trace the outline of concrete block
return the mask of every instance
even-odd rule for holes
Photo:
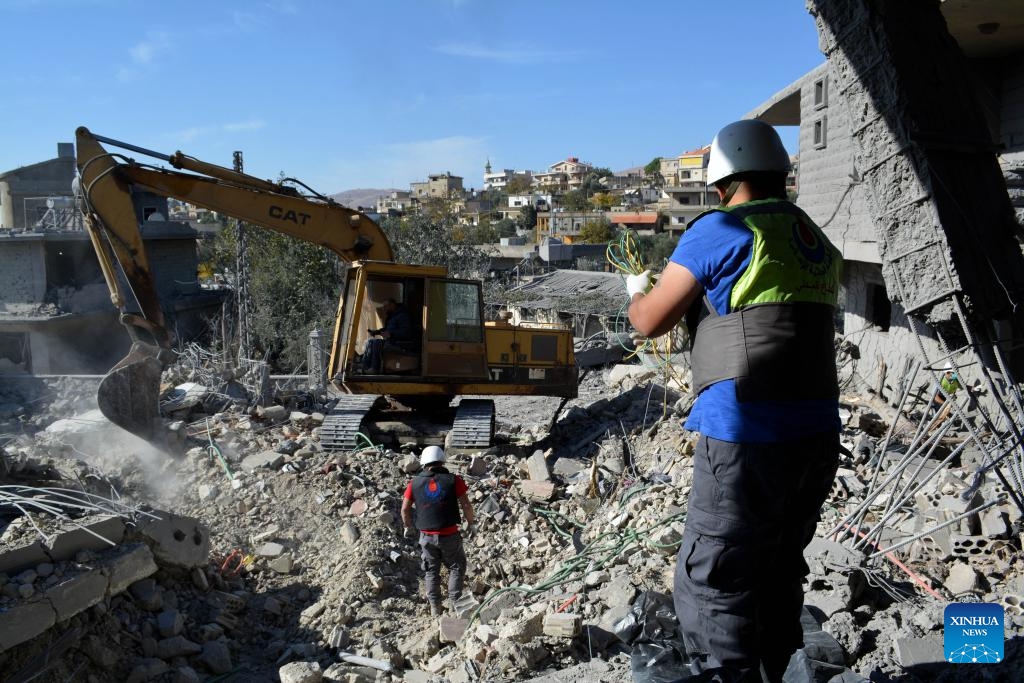
[[[184,623],[184,617],[179,611],[171,609],[160,613],[157,618],[157,626],[161,636],[168,638],[179,635],[181,633]]]
[[[81,550],[101,551],[115,546],[123,540],[125,533],[125,522],[118,516],[100,516],[98,517],[88,517],[77,520],[77,524],[68,526],[51,540],[46,550],[52,559],[56,561],[71,560]]]
[[[528,642],[532,639],[541,635],[543,631],[544,613],[542,609],[526,613],[522,618],[507,624],[500,631],[498,636],[502,639],[524,643]]]
[[[949,574],[944,583],[945,587],[954,595],[956,595],[977,590],[979,585],[978,582],[979,577],[977,572],[968,564],[961,562],[955,562],[951,565]]]
[[[41,540],[36,540],[13,547],[4,548],[0,554],[0,573],[13,574],[27,568],[36,566],[50,560],[44,550]]]
[[[323,672],[319,663],[315,661],[309,662],[292,662],[281,667],[278,672],[281,683],[320,683],[323,679]]]
[[[107,593],[108,585],[108,578],[102,571],[97,569],[74,577],[52,587],[45,592],[45,596],[51,603],[56,613],[58,621],[63,621],[102,601]]]
[[[523,480],[519,482],[521,491],[526,498],[538,501],[549,501],[554,497],[555,485],[549,481]]]
[[[284,455],[271,450],[267,450],[244,458],[241,463],[241,467],[246,471],[250,472],[260,468],[277,469],[284,463]]]
[[[543,634],[549,636],[570,638],[575,636],[580,633],[582,625],[581,617],[577,614],[565,613],[559,614],[546,614],[543,621]]]
[[[269,542],[264,544],[256,551],[256,555],[262,557],[273,558],[281,556],[284,552],[284,546],[278,543]]]
[[[199,566],[204,566],[208,563],[210,545],[209,530],[196,519],[167,512],[157,512],[158,520],[147,517],[141,519],[134,533],[149,545],[157,562],[161,564],[188,569]]]
[[[550,473],[548,467],[545,453],[541,450],[537,450],[527,459],[527,467],[529,474],[530,480],[541,482],[550,480]]]
[[[48,601],[40,600],[21,604],[0,612],[0,652],[4,651],[29,640],[41,634],[53,626],[56,622],[56,612]]]
[[[934,636],[920,638],[896,638],[895,643],[895,651],[896,657],[902,667],[906,668],[912,666],[941,663],[945,662],[942,638]]]
[[[462,639],[468,626],[468,620],[455,617],[449,617],[445,616],[440,619],[439,626],[439,639],[441,643],[452,642],[457,642]]]
[[[125,590],[132,584],[151,575],[158,570],[152,554],[148,547],[142,543],[130,546],[119,548],[116,555],[110,556],[105,556],[99,566],[108,575],[108,595],[115,595]]]
[[[981,536],[974,536],[952,535],[950,539],[952,554],[957,557],[967,558],[981,556],[988,556],[990,553],[990,540]]]
[[[981,529],[981,533],[984,537],[999,539],[1008,537],[1009,533],[1008,514],[998,506],[986,509],[979,514]]]

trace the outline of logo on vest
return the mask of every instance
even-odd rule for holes
[[[822,276],[828,273],[832,264],[832,258],[823,240],[821,240],[813,229],[800,219],[792,224],[792,237],[791,244],[795,247],[794,251],[801,259],[801,267],[816,276]]]
[[[439,500],[445,495],[443,490],[433,478],[424,485],[423,490],[425,496],[428,499],[435,502]]]

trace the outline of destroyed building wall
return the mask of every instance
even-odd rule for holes
[[[879,246],[867,199],[867,184],[863,182],[866,169],[858,167],[847,111],[827,63],[812,70],[747,114],[777,126],[799,125],[799,193],[797,202],[823,229],[844,255],[844,286],[840,302],[845,333],[857,332],[852,341],[862,348],[857,371],[873,385],[883,362],[890,378],[902,366],[907,354],[920,355],[912,335],[903,337],[908,324],[903,309],[881,278]],[[1024,221],[1024,89],[1024,51],[1008,56],[968,59],[969,71],[994,142],[1000,144],[1003,173],[1019,222]],[[891,318],[886,326],[878,319],[880,307],[873,305],[882,290],[890,300]],[[923,339],[928,357],[939,355],[936,345],[927,336]]]
[[[43,301],[46,285],[45,280],[43,244],[40,239],[30,239],[9,236],[0,238],[0,296],[0,314],[26,312]]]
[[[58,158],[52,159],[0,173],[0,229],[14,229],[21,230],[30,227],[37,217],[25,215],[25,200],[29,198],[53,196],[69,196],[71,192],[71,182],[75,175],[74,146],[69,143],[58,143]]]

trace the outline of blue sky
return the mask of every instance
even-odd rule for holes
[[[465,177],[466,187],[480,187],[486,159],[495,167],[540,170],[569,156],[617,170],[707,144],[721,125],[737,118],[823,61],[813,21],[801,0],[665,1],[449,0],[223,0],[156,2],[145,0],[0,0],[0,26],[4,27],[4,66],[0,73],[0,172],[54,157],[58,141],[72,141],[75,128],[84,124],[96,133],[167,153],[180,150],[204,160],[230,166],[232,150],[243,149],[247,173],[273,179],[283,171],[327,194],[353,188],[405,188],[428,173],[449,171]],[[795,131],[782,131],[787,144],[795,148]]]

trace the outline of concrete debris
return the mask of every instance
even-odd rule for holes
[[[249,413],[244,405],[229,402],[185,426],[184,432],[203,435],[182,458],[139,459],[136,442],[118,451],[107,429],[93,433],[70,421],[46,432],[53,422],[23,412],[10,418],[35,428],[3,446],[4,463],[25,483],[85,489],[91,494],[176,511],[98,512],[63,519],[45,512],[11,519],[0,530],[0,671],[17,671],[73,624],[81,633],[54,668],[54,678],[196,681],[235,672],[241,680],[321,681],[620,681],[630,679],[629,651],[613,633],[642,589],[669,593],[692,479],[693,436],[680,428],[688,403],[662,372],[638,365],[623,365],[589,376],[551,433],[547,425],[557,400],[499,396],[495,448],[450,458],[449,468],[465,476],[477,515],[477,533],[464,541],[469,564],[464,593],[441,618],[431,618],[424,599],[419,544],[403,536],[399,514],[405,484],[419,468],[417,450],[325,452],[317,438],[323,406],[266,406]],[[970,466],[922,467],[913,488],[906,471],[898,491],[871,492],[904,457],[907,442],[894,438],[884,453],[877,453],[895,413],[860,397],[843,397],[844,441],[853,454],[844,460],[815,539],[807,549],[806,605],[820,623],[790,665],[795,675],[834,673],[836,682],[896,679],[909,667],[941,661],[942,609],[949,599],[966,597],[1004,605],[1008,640],[1024,631],[1024,571],[1020,514],[996,478],[976,482]],[[925,464],[944,458],[962,439],[952,429]],[[883,556],[867,557],[888,546],[918,582]],[[827,535],[856,510],[849,533]],[[193,419],[210,401],[193,403],[183,420]]]

